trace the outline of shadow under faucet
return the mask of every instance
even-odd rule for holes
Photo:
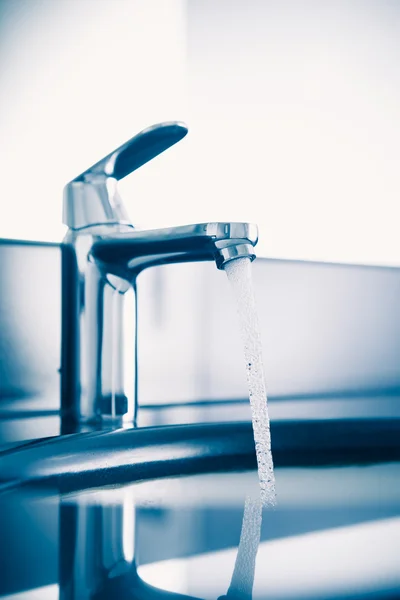
[[[245,223],[206,223],[143,231],[135,229],[130,221],[117,189],[117,182],[183,138],[187,132],[187,127],[178,121],[156,125],[144,130],[66,185],[64,193],[63,222],[69,227],[62,244],[62,338],[61,361],[61,400],[63,416],[76,422],[93,423],[106,421],[113,425],[135,424],[138,410],[137,385],[137,333],[136,278],[143,269],[160,264],[214,260],[218,269],[222,269],[227,262],[242,257],[255,258],[254,249],[258,238],[257,225]],[[131,339],[133,355],[125,351],[125,339]]]

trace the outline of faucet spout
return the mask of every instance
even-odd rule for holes
[[[129,273],[129,277],[135,276],[146,267],[170,263],[215,260],[217,268],[223,269],[226,263],[237,258],[246,256],[253,261],[255,257],[254,248],[258,239],[257,225],[246,223],[203,223],[191,225],[142,231],[135,230],[101,238],[93,244],[92,251],[93,258],[103,264],[106,269],[118,271],[114,274]]]

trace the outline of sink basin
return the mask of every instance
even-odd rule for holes
[[[258,489],[251,425],[247,422],[199,424],[73,434],[34,442],[0,452],[0,562],[3,566],[0,584],[0,596],[21,593],[23,598],[97,599],[104,598],[216,598],[226,594],[233,571],[241,527],[245,497]],[[379,419],[285,420],[271,423],[278,498],[276,510],[264,510],[253,598],[399,598],[400,592],[398,561],[400,550],[400,419]]]

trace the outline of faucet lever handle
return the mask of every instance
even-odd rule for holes
[[[188,128],[183,122],[165,122],[148,127],[140,132],[118,148],[92,166],[72,181],[85,181],[92,175],[104,175],[118,180],[122,179],[182,139],[188,133]]]
[[[180,122],[165,122],[145,129],[71,181],[64,187],[63,214],[63,223],[75,230],[98,224],[131,224],[117,189],[117,181],[125,177],[182,139],[188,132],[186,125]]]

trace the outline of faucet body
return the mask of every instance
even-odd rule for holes
[[[217,267],[222,268],[227,261],[243,256],[255,258],[253,247],[257,241],[257,229],[255,225],[243,223],[208,223],[142,231],[135,229],[129,219],[117,191],[116,182],[182,138],[188,130],[180,123],[166,123],[145,130],[67,185],[64,191],[64,221],[69,228],[62,244],[62,338],[61,361],[61,394],[63,415],[79,422],[115,421],[120,424],[135,423],[138,409],[137,386],[137,326],[136,280],[139,273],[148,266],[187,261],[215,260]]]

